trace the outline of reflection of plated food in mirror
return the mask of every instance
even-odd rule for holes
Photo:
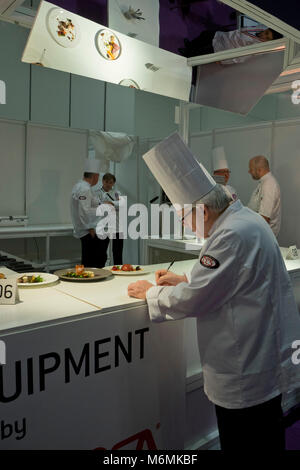
[[[60,8],[55,8],[50,10],[47,21],[47,26],[50,34],[55,41],[60,45],[64,47],[73,47],[78,43],[79,39],[79,27],[71,13],[65,11]]]
[[[105,29],[98,32],[96,36],[96,42],[98,50],[102,57],[108,60],[114,60],[118,59],[121,53],[121,44],[117,36],[111,31],[107,29]]]
[[[123,80],[119,82],[119,85],[125,86],[136,89],[140,89],[139,85],[133,80],[131,79],[123,79]]]
[[[19,277],[18,282],[22,284],[33,284],[39,282],[44,282],[44,280],[40,275],[36,275],[36,277],[33,273],[33,275],[29,276],[24,275],[26,276]]]

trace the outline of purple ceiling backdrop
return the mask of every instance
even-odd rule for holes
[[[160,47],[174,53],[178,53],[178,48],[183,46],[183,40],[185,37],[192,39],[198,35],[201,31],[209,29],[216,29],[228,30],[236,28],[235,12],[229,7],[215,0],[190,0],[190,5],[186,8],[182,8],[182,4],[186,4],[188,0],[160,0]],[[96,22],[107,26],[108,22],[108,0],[52,0],[53,3],[72,12]]]
[[[300,9],[300,5],[299,0],[287,0],[283,1],[273,0],[248,0],[253,4],[271,14],[277,17],[291,26],[297,29],[300,29],[300,14],[299,16]]]
[[[106,26],[108,21],[107,16],[107,9],[108,0],[51,0],[51,4],[52,3],[81,16]]]
[[[198,0],[190,2],[189,12],[185,14],[185,10],[180,8],[180,4],[188,3],[186,1],[174,0],[160,0],[160,47],[168,50],[172,52],[178,53],[178,47],[183,47],[183,38],[193,39],[199,35],[204,30],[227,30],[236,29],[237,25],[235,10],[224,4],[220,3],[216,0]]]

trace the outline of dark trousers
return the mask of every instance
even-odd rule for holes
[[[281,394],[269,401],[252,407],[240,409],[228,409],[215,405],[221,446],[221,451],[241,451],[280,452],[284,451],[285,447],[285,431],[283,421],[283,414],[281,406]]]
[[[82,250],[82,258],[81,263],[86,267],[93,267],[100,268],[104,267],[107,259],[107,250],[109,242],[109,238],[102,240],[95,236],[94,238],[88,233],[85,237],[80,238]]]
[[[119,233],[117,233],[116,236],[116,238],[112,240],[112,245],[113,259],[114,265],[122,265],[123,263],[122,255],[123,251],[123,239],[121,238]]]
[[[212,44],[214,36],[216,32],[217,31],[213,31],[207,30],[209,31],[203,31],[199,36],[192,40],[187,42],[185,47],[186,55],[187,57],[191,57],[201,55],[209,54],[214,53],[213,45]]]

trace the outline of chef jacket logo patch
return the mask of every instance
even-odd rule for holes
[[[211,269],[217,269],[220,265],[219,261],[214,258],[211,256],[207,255],[203,255],[200,260],[200,263],[205,267]]]

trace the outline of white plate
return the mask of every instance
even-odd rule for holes
[[[127,276],[134,276],[146,274],[150,274],[148,273],[152,272],[146,269],[142,266],[140,266],[141,268],[141,270],[135,271],[113,271],[111,268],[113,267],[105,268],[110,270],[112,274],[116,275]],[[132,265],[134,268],[139,265]]]
[[[33,283],[17,283],[19,288],[28,287],[37,287],[50,285],[58,281],[59,279],[57,275],[46,273],[31,272],[29,273],[17,273],[17,279],[18,279],[24,276],[30,276],[34,275],[37,276],[41,276],[44,280],[43,282]]]
[[[119,58],[121,54],[121,44],[117,36],[110,29],[104,29],[97,32],[95,40],[97,48],[101,56],[105,59],[111,61],[115,60]],[[110,50],[111,56],[109,53]],[[113,42],[112,40],[113,37]]]
[[[48,31],[53,39],[61,46],[66,48],[75,47],[79,43],[80,39],[80,30],[79,25],[73,14],[66,11],[60,8],[54,8],[49,11],[47,18],[47,27]],[[59,35],[60,31],[64,31],[66,35]]]
[[[124,79],[118,83],[120,84],[118,85],[126,86],[131,88],[140,89],[139,85],[133,80],[131,79]]]

